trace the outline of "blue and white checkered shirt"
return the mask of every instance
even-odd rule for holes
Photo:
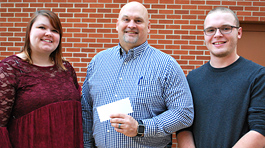
[[[143,44],[130,50],[127,54],[119,45],[101,52],[96,55],[91,61],[88,67],[86,78],[83,85],[82,96],[82,108],[83,122],[84,140],[85,148],[96,146],[100,148],[143,148],[141,147],[160,148],[165,147],[171,140],[171,134],[176,131],[191,126],[194,116],[193,103],[189,87],[184,74],[178,63],[170,56],[150,46],[147,41]],[[115,131],[111,125],[109,120],[101,122],[97,112],[97,107],[123,99],[129,97],[133,110],[129,115],[138,120],[142,120],[145,126],[144,137],[129,137]]]

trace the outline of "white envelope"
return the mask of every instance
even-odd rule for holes
[[[110,115],[112,114],[119,113],[128,114],[133,112],[129,98],[127,98],[111,103],[101,106],[97,107],[97,111],[101,122],[105,121],[110,119]]]

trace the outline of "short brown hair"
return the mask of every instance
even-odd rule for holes
[[[240,26],[239,20],[235,12],[228,8],[224,7],[217,7],[213,9],[207,14],[206,18],[209,14],[210,14],[218,11],[223,12],[231,13],[234,17],[235,18],[235,22],[237,27],[241,27]]]

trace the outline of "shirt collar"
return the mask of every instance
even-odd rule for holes
[[[135,47],[134,48],[129,50],[129,52],[133,52],[133,57],[134,59],[138,57],[147,47],[148,46],[148,42],[146,40],[144,43],[139,46]],[[118,46],[118,47],[120,54],[121,58],[123,55],[124,54],[126,54],[125,50],[120,46],[120,42]]]

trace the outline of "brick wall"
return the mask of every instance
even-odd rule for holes
[[[86,73],[86,68],[89,62],[95,54],[107,48],[112,47],[118,44],[117,33],[115,29],[116,20],[120,9],[123,5],[132,0],[0,0],[0,60],[21,50],[24,39],[26,26],[32,13],[38,9],[46,9],[54,11],[60,18],[64,29],[63,41],[64,57],[71,62],[77,73],[79,82],[82,86]],[[217,6],[223,6],[228,7],[237,13],[240,21],[265,22],[265,0],[242,0],[238,1],[230,0],[219,1],[211,0],[137,0],[145,5],[149,11],[151,24],[151,31],[148,38],[149,44],[174,57],[179,63],[183,69],[184,73],[186,74],[193,69],[203,64],[209,60],[209,53],[204,45],[202,28],[205,16],[209,10]],[[176,148],[175,134],[173,144]]]

